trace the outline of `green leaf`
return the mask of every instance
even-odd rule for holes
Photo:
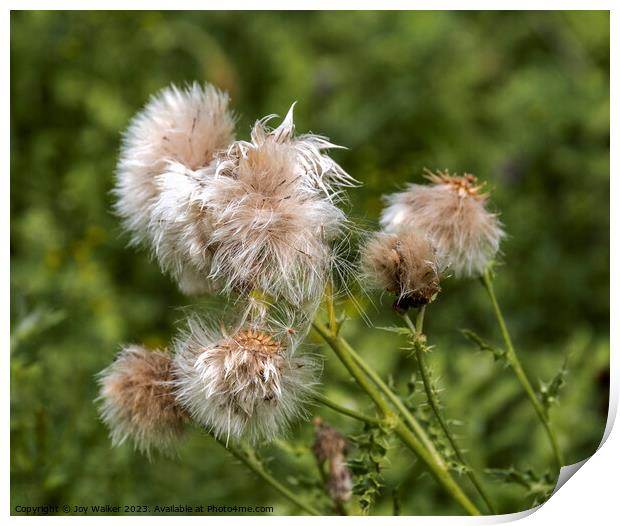
[[[336,323],[336,335],[339,335],[341,329],[345,322],[349,321],[351,319],[344,310],[337,316]]]
[[[449,468],[460,476],[464,475],[471,471],[469,467],[462,463],[456,460],[450,460],[449,463]]]
[[[391,327],[374,327],[377,329],[389,332],[392,332],[401,335],[407,336],[411,336],[411,332],[408,328],[402,327],[393,326]]]
[[[21,319],[19,321],[13,329],[11,333],[11,351],[16,350],[20,345],[52,328],[65,320],[66,316],[65,312],[61,310],[51,310],[44,308],[36,308]]]
[[[359,456],[349,461],[348,465],[354,477],[353,493],[359,497],[360,506],[366,514],[374,504],[384,485],[383,480],[382,469],[389,447],[387,431],[379,426],[364,425],[364,433],[350,439],[357,445]]]
[[[529,468],[524,471],[512,467],[505,469],[494,468],[492,469],[486,469],[485,472],[492,477],[505,483],[510,483],[517,484],[523,487],[527,490],[527,495],[532,498],[532,505],[535,506],[544,502],[550,497],[555,487],[555,482],[552,476],[547,472],[540,476],[535,473],[533,469]]]
[[[484,341],[482,338],[472,331],[467,329],[461,329],[461,333],[471,342],[475,345],[481,350],[490,352],[493,354],[495,361],[505,360],[506,356],[506,351],[500,348],[492,346]]]
[[[540,381],[539,397],[546,412],[553,404],[558,402],[559,392],[566,384],[566,378],[568,371],[567,364],[568,366],[568,360],[566,357],[560,370],[552,379],[550,382],[546,382]]]

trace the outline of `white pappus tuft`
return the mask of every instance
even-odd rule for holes
[[[275,298],[299,304],[315,301],[322,291],[327,274],[339,257],[331,245],[342,231],[347,218],[337,206],[344,188],[357,182],[323,151],[337,147],[324,138],[310,134],[295,137],[292,108],[278,128],[271,130],[266,126],[272,115],[258,121],[252,130],[250,142],[233,140],[233,119],[228,109],[228,97],[212,87],[193,85],[182,92],[172,86],[155,96],[133,120],[126,134],[118,166],[116,211],[123,217],[125,226],[133,235],[134,243],[144,242],[148,245],[164,270],[172,275],[184,293],[193,294],[220,291],[246,294],[257,289]]]
[[[311,356],[295,353],[293,346],[297,340],[297,336],[284,333],[272,332],[264,327],[259,328],[250,324],[235,328],[229,333],[226,329],[209,327],[196,319],[191,319],[187,334],[177,341],[175,360],[177,401],[191,414],[192,418],[219,437],[236,440],[243,438],[253,442],[272,439],[282,434],[292,421],[306,414],[302,406],[312,395],[318,374],[318,365]]]
[[[258,121],[253,128],[251,142],[237,141],[224,153],[218,155],[216,174],[200,195],[204,208],[209,211],[213,227],[209,244],[212,255],[210,279],[220,280],[228,291],[242,291],[259,290],[274,298],[282,298],[294,304],[302,304],[320,297],[328,274],[338,256],[331,243],[341,234],[347,217],[335,204],[340,197],[338,188],[355,183],[333,160],[320,152],[324,149],[333,146],[324,139],[313,135],[294,137],[292,109],[278,128],[271,130],[265,126],[270,117]]]
[[[193,198],[213,173],[213,161],[215,153],[228,147],[234,139],[234,120],[228,109],[228,96],[208,84],[201,86],[195,83],[183,90],[170,86],[153,97],[142,111],[135,116],[125,134],[117,171],[117,180],[114,192],[117,198],[115,209],[124,221],[124,225],[132,234],[132,242],[148,244],[164,270],[171,273],[187,293],[196,293],[205,291],[205,284],[195,277],[209,272],[210,255],[204,242],[210,231],[208,215]]]
[[[450,269],[456,277],[475,277],[481,275],[498,252],[501,240],[505,235],[497,215],[486,210],[488,194],[481,192],[482,187],[476,185],[477,178],[468,174],[461,176],[451,175],[447,171],[426,174],[432,184],[426,185],[410,184],[404,192],[396,193],[386,197],[387,206],[382,213],[381,224],[387,232],[398,232],[411,227],[425,233],[436,248],[440,267]]]
[[[187,414],[177,402],[174,393],[173,364],[169,353],[162,351],[150,351],[138,346],[132,345],[123,349],[117,356],[114,362],[99,374],[100,394],[98,399],[101,418],[109,428],[113,445],[118,446],[130,439],[140,451],[149,455],[153,449],[169,451],[180,437],[188,420]]]

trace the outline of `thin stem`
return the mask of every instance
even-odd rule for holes
[[[415,327],[406,312],[402,316],[412,335],[418,366],[428,401],[436,418],[439,423],[453,450],[458,461],[467,468],[467,475],[470,480],[484,501],[491,513],[496,514],[495,509],[490,499],[486,493],[477,475],[465,460],[440,410],[438,398],[431,384],[430,375],[425,359],[425,350],[423,342],[423,323],[426,306],[422,306],[418,312]]]
[[[380,393],[368,378],[364,374],[354,361],[349,351],[347,343],[340,337],[335,335],[326,327],[319,323],[312,323],[315,329],[332,348],[359,385],[369,396],[375,404],[383,417],[391,417],[393,413],[388,403],[382,398]]]
[[[553,452],[558,472],[564,464],[564,458],[548,415],[538,398],[518,358],[500,308],[495,295],[493,284],[493,278],[490,269],[486,269],[482,276],[482,282],[491,300],[496,318],[505,343],[507,360],[530,400],[548,436]]]
[[[338,326],[334,304],[333,299],[333,283],[331,279],[327,282],[326,289],[326,297],[329,299],[326,303],[327,312],[328,320],[328,325],[330,330],[333,334],[337,334],[338,330]]]
[[[379,419],[365,415],[359,412],[345,407],[340,405],[326,397],[320,394],[315,394],[314,397],[316,401],[337,412],[350,417],[372,425],[377,425],[381,423]]]
[[[254,454],[246,454],[236,447],[230,444],[226,445],[226,442],[218,438],[214,437],[216,441],[231,453],[266,482],[300,508],[310,515],[319,516],[324,514],[302,500],[294,493],[279,482],[271,475],[266,471]]]
[[[404,404],[400,398],[391,390],[379,376],[357,353],[354,349],[350,348],[350,353],[357,364],[364,372],[377,386],[381,391],[396,408],[405,421],[415,433],[424,445],[431,453],[439,464],[444,465],[446,464],[421,425]]]
[[[350,345],[341,337],[333,333],[326,327],[315,322],[314,327],[332,349],[351,374],[361,388],[365,391],[375,404],[382,415],[402,442],[414,452],[420,458],[444,489],[471,515],[480,515],[480,512],[450,475],[444,462],[439,463],[418,438],[394,413],[375,385],[371,382],[352,356]]]
[[[348,347],[348,351],[362,371],[370,378],[383,394],[396,408],[426,448],[431,452],[437,463],[444,466],[445,462],[424,430],[399,397],[395,395],[375,371],[370,367],[366,363],[348,343],[343,340]],[[328,314],[332,313],[335,320],[335,310],[330,287],[326,292],[326,302]],[[331,331],[334,336],[338,334],[337,324]]]

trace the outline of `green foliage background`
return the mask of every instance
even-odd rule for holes
[[[274,505],[276,515],[299,511],[250,474],[204,432],[191,431],[177,458],[146,460],[126,446],[112,449],[93,402],[97,394],[95,374],[110,363],[122,342],[140,342],[152,347],[165,346],[183,320],[186,308],[202,303],[182,296],[143,251],[131,250],[111,211],[111,190],[121,131],[151,94],[172,82],[209,81],[229,91],[239,119],[238,136],[246,139],[254,119],[270,113],[284,114],[295,99],[297,130],[319,132],[350,149],[333,154],[342,166],[365,185],[350,192],[350,213],[363,228],[375,228],[383,194],[420,179],[424,167],[473,172],[488,182],[507,231],[496,286],[519,352],[533,381],[550,380],[568,356],[568,382],[551,414],[570,464],[593,454],[602,436],[607,414],[609,343],[609,16],[606,12],[550,13],[203,12],[163,13],[12,12],[11,19],[11,320],[11,505],[68,504],[159,504]],[[485,294],[477,282],[448,280],[426,318],[430,342],[437,345],[430,359],[449,418],[461,421],[457,431],[472,463],[476,467],[534,469],[540,476],[552,463],[544,433],[512,374],[464,340],[458,329],[469,327],[493,342],[500,342]],[[407,451],[393,442],[383,468],[385,489],[373,513],[392,514],[395,494],[402,514],[452,514],[461,513]],[[312,442],[312,424],[296,424],[289,440],[260,449],[279,477],[319,504],[318,473],[306,447]],[[402,350],[400,336],[367,328],[350,304],[351,321],[343,329],[367,360],[403,390],[415,366]],[[324,359],[325,393],[343,403],[366,410],[368,405],[329,350],[310,339]],[[533,500],[521,486],[485,480],[503,513],[529,508]],[[395,324],[387,295],[358,296],[375,325]],[[352,436],[360,432],[360,425],[321,408],[311,410]]]

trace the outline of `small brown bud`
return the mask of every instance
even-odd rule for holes
[[[395,294],[397,298],[394,303],[394,308],[400,310],[406,310],[411,307],[417,307],[428,303],[440,289],[439,283],[440,279],[438,266],[434,249],[429,240],[422,234],[412,229],[407,231],[402,230],[396,233],[378,233],[368,242],[363,251],[362,258],[365,271],[378,285]]]

